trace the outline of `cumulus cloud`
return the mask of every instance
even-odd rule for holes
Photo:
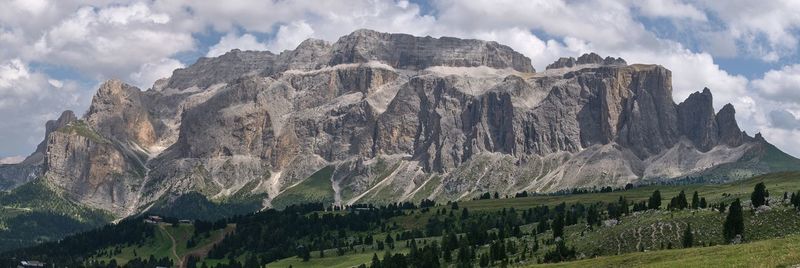
[[[771,70],[765,73],[764,77],[752,82],[754,88],[764,97],[778,101],[790,101],[796,103],[800,103],[800,64],[786,66],[779,70]]]
[[[633,1],[633,4],[640,9],[641,13],[646,16],[653,17],[675,18],[680,19],[688,19],[700,21],[708,21],[705,13],[701,11],[691,4],[683,3],[679,1],[671,0],[647,0],[643,1]]]
[[[797,32],[800,27],[800,16],[796,16],[800,10],[800,1],[789,0],[759,1],[737,0],[729,1],[700,0],[698,5],[717,16],[724,28],[719,30],[740,43],[744,52],[749,53],[766,61],[775,61],[778,57],[795,54],[798,46]]]
[[[132,83],[141,89],[146,89],[150,87],[159,79],[166,78],[170,76],[175,69],[186,67],[184,64],[177,60],[169,58],[165,58],[153,63],[146,63],[141,66],[138,71],[130,76]]]
[[[194,40],[190,33],[173,31],[164,25],[171,21],[168,14],[152,12],[146,4],[139,3],[126,6],[114,6],[103,8],[98,8],[87,6],[79,8],[74,14],[45,31],[41,37],[35,42],[32,60],[47,62],[53,64],[69,66],[99,79],[126,77],[140,68],[144,64],[155,62],[179,52],[194,49]]]
[[[80,90],[79,85],[73,81],[64,81],[53,79],[44,74],[31,69],[28,65],[18,59],[0,63],[0,114],[2,118],[0,124],[0,157],[30,153],[37,143],[43,138],[44,124],[47,120],[56,118],[61,111],[68,109],[85,109],[88,101],[89,92]]]
[[[222,37],[218,43],[210,47],[206,55],[208,57],[215,57],[227,53],[233,49],[248,50],[255,50],[260,51],[267,50],[267,45],[264,44],[258,41],[256,37],[250,34],[237,35],[236,33],[229,33]]]
[[[293,49],[300,43],[305,40],[314,35],[314,31],[310,25],[304,21],[300,20],[285,25],[281,25],[275,37],[269,46],[270,50],[276,53],[278,53],[284,50]]]
[[[772,125],[775,127],[788,130],[800,130],[800,119],[796,117],[791,113],[785,110],[775,110],[769,113]]]

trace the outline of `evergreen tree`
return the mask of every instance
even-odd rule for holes
[[[721,202],[718,207],[718,211],[721,213],[724,213],[726,211],[727,205],[723,202]]]
[[[686,197],[685,192],[682,190],[676,197],[672,198],[670,204],[668,205],[668,209],[671,209],[682,210],[688,207],[688,203]]]
[[[700,198],[699,207],[702,208],[707,208],[707,202],[705,198],[706,197],[702,197]]]
[[[485,254],[481,254],[479,262],[479,266],[482,267],[489,267],[490,261],[489,262],[489,257],[484,253]]]
[[[743,237],[744,229],[743,213],[741,204],[739,199],[736,199],[729,207],[729,212],[726,218],[723,228],[723,234],[726,241],[730,241],[738,235]]]
[[[648,202],[648,209],[653,209],[657,210],[660,209],[661,205],[661,195],[659,190],[655,190],[649,199]]]
[[[370,268],[381,268],[381,264],[380,260],[377,255],[377,253],[374,253],[372,258],[372,262],[371,263]]]
[[[590,227],[596,225],[600,226],[599,215],[599,214],[595,206],[596,205],[591,205],[587,211],[587,215],[586,216],[587,223]]]
[[[694,191],[692,199],[691,207],[692,209],[696,209],[700,208],[700,199],[697,191]]]
[[[564,222],[564,214],[562,213],[557,213],[552,223],[553,237],[554,239],[558,237],[562,237],[563,236]]]
[[[630,212],[629,208],[629,204],[626,198],[622,196],[620,196],[618,202],[618,203],[620,210],[621,215],[628,215]]]
[[[537,233],[541,234],[542,233],[543,233],[549,229],[549,226],[547,222],[547,218],[545,217],[540,217],[540,219],[537,225]]]
[[[754,188],[754,190],[751,195],[751,199],[753,207],[756,208],[764,205],[768,205],[767,200],[769,196],[769,192],[768,192],[764,183],[760,182],[760,183],[756,184]]]
[[[694,243],[693,244],[694,238],[693,240],[693,235],[690,224],[687,224],[687,228],[684,231],[683,238],[682,243],[683,241],[683,246],[684,248],[688,248],[692,247]]]
[[[301,246],[299,247],[298,248],[298,254],[301,259],[302,257],[303,262],[305,262],[309,261],[310,257],[310,250],[305,246]]]

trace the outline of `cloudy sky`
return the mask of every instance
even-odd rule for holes
[[[800,155],[800,1],[790,0],[757,1],[747,0],[717,1],[645,0],[581,1],[537,0],[525,1],[480,0],[470,1],[447,0],[413,1],[375,0],[320,1],[83,1],[61,0],[0,0],[0,98],[0,162],[8,162],[30,153],[43,136],[45,122],[67,108],[84,114],[95,90],[104,79],[118,78],[147,90],[157,79],[169,76],[173,69],[190,65],[202,56],[216,56],[235,48],[278,52],[293,48],[303,40],[311,37],[332,41],[356,29],[363,28],[425,36],[449,36],[494,40],[508,45],[531,58],[536,68],[540,70],[560,56],[575,56],[591,51],[624,58],[630,63],[652,63],[664,65],[673,71],[674,98],[679,102],[695,91],[709,86],[715,95],[715,106],[719,109],[726,103],[734,103],[741,126],[750,134],[761,132],[770,141],[795,156]]]

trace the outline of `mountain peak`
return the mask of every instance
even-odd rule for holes
[[[576,59],[573,57],[562,57],[558,59],[554,62],[550,64],[546,67],[547,70],[554,69],[567,68],[571,68],[580,65],[587,65],[592,64],[596,65],[619,66],[624,66],[628,64],[624,59],[620,58],[614,58],[609,56],[604,59],[596,53],[591,52],[583,54]]]
[[[522,72],[535,72],[530,59],[507,46],[494,42],[472,39],[464,39],[449,37],[434,38],[430,37],[418,37],[406,34],[384,33],[366,29],[362,29],[342,37],[334,43],[329,66],[346,63],[362,63],[372,61],[382,62],[396,68],[403,69],[421,70],[433,66],[469,67],[486,66],[499,69],[509,68]]]

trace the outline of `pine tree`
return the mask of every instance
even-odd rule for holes
[[[768,196],[769,198],[769,193],[766,189],[765,183],[761,182],[757,184],[756,184],[754,188],[754,190],[751,195],[751,199],[753,207],[756,208],[764,205],[768,205],[767,200]]]
[[[682,191],[676,197],[672,198],[670,203],[667,209],[671,209],[682,210],[688,207],[688,204],[685,193],[686,192]]]
[[[484,253],[485,254],[481,254],[479,262],[480,267],[489,267],[489,257]]]
[[[587,211],[586,217],[587,223],[590,227],[595,225],[599,225],[600,224],[599,219],[599,214],[595,206],[596,205],[591,205]]]
[[[539,221],[537,225],[537,233],[541,234],[542,233],[549,229],[549,228],[546,217],[542,216]]]
[[[700,208],[700,199],[697,191],[694,191],[692,199],[691,207],[692,209],[696,209]]]
[[[649,199],[648,202],[648,209],[653,209],[657,210],[660,209],[661,205],[661,195],[659,190],[655,190]]]
[[[693,235],[690,224],[687,224],[687,228],[684,230],[683,239],[683,247],[685,248],[689,248],[693,246]]]
[[[736,199],[729,207],[729,212],[726,218],[723,228],[723,234],[726,241],[731,241],[738,235],[743,237],[744,229],[743,213],[741,203],[739,199]]]
[[[377,253],[374,253],[372,259],[371,265],[370,268],[379,268],[381,267],[381,263],[379,257],[378,259]]]
[[[554,239],[563,236],[564,222],[564,217],[563,213],[557,213],[552,223],[553,237]]]

